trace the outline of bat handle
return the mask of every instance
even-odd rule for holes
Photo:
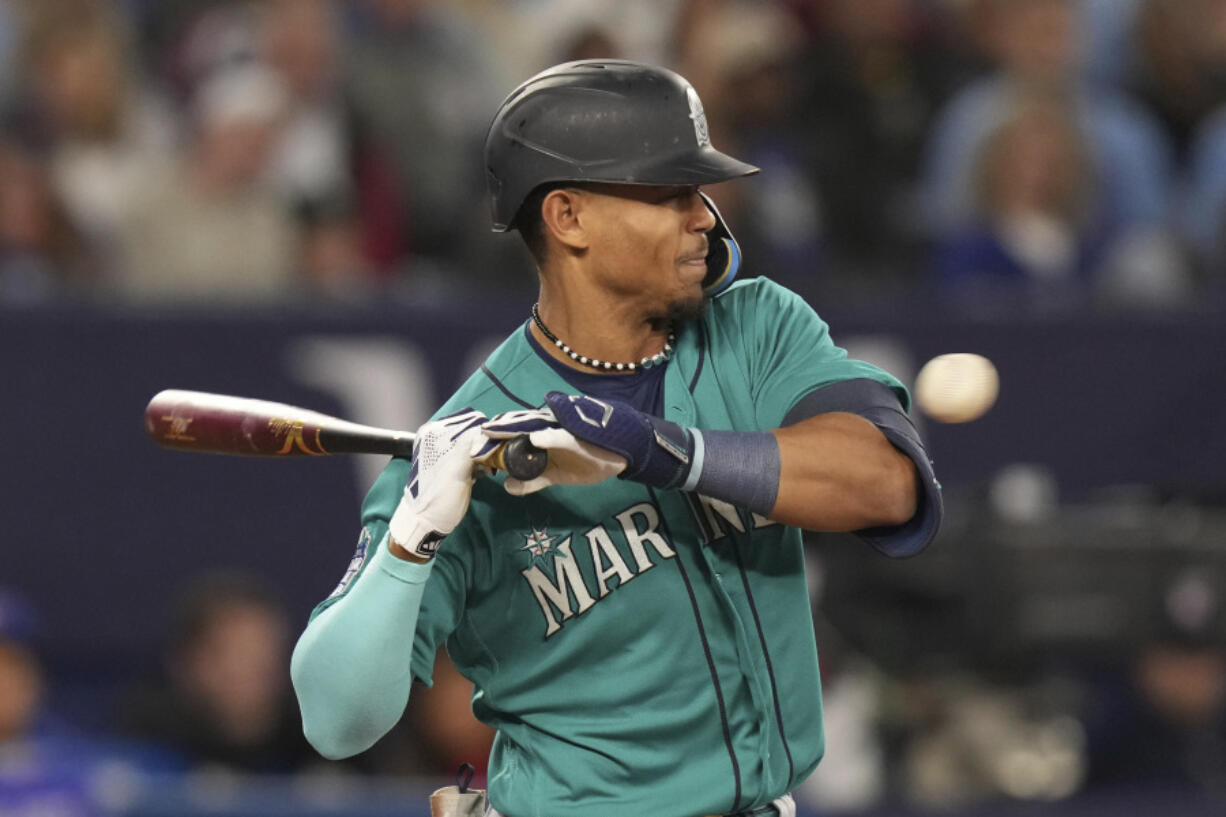
[[[543,473],[548,463],[548,456],[546,451],[532,444],[526,434],[513,438],[498,447],[489,457],[487,461],[489,465],[498,470],[502,470],[518,480],[529,481],[538,477]]]

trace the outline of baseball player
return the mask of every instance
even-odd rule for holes
[[[359,547],[344,581],[313,615],[295,650],[292,672],[308,738],[325,757],[344,757],[367,749],[400,719],[415,679],[430,684],[434,652],[441,644],[474,687],[473,713],[498,731],[489,760],[490,813],[507,817],[639,815],[674,817],[795,814],[789,793],[815,769],[825,750],[817,655],[803,563],[801,530],[854,531],[890,556],[915,554],[936,534],[942,511],[939,487],[907,411],[910,396],[890,374],[848,358],[804,300],[764,278],[734,282],[740,250],[702,186],[758,172],[712,147],[701,103],[690,84],[671,71],[626,61],[584,61],[556,66],[529,80],[505,99],[489,130],[484,151],[496,230],[517,229],[538,261],[541,294],[530,315],[422,429],[413,461],[393,459],[364,502]],[[484,463],[503,440],[525,434],[549,456],[543,475],[526,481],[492,473]]]

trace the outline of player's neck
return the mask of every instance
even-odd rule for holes
[[[556,359],[579,370],[594,371],[583,359],[641,365],[644,358],[653,358],[664,350],[670,336],[670,327],[664,322],[648,320],[628,305],[597,297],[564,294],[542,287],[537,310],[543,328],[534,322],[530,329],[537,341]]]

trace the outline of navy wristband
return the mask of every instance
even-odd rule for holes
[[[778,494],[781,471],[781,457],[777,438],[771,432],[745,432],[690,429],[695,440],[693,460],[682,490],[691,490],[765,516],[773,510]]]

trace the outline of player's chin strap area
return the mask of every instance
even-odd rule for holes
[[[706,261],[708,271],[703,283],[704,292],[709,296],[714,296],[728,287],[736,278],[741,262],[742,255],[738,244],[728,228],[712,199],[700,190],[699,194],[715,218],[717,224],[708,232],[709,250]]]

